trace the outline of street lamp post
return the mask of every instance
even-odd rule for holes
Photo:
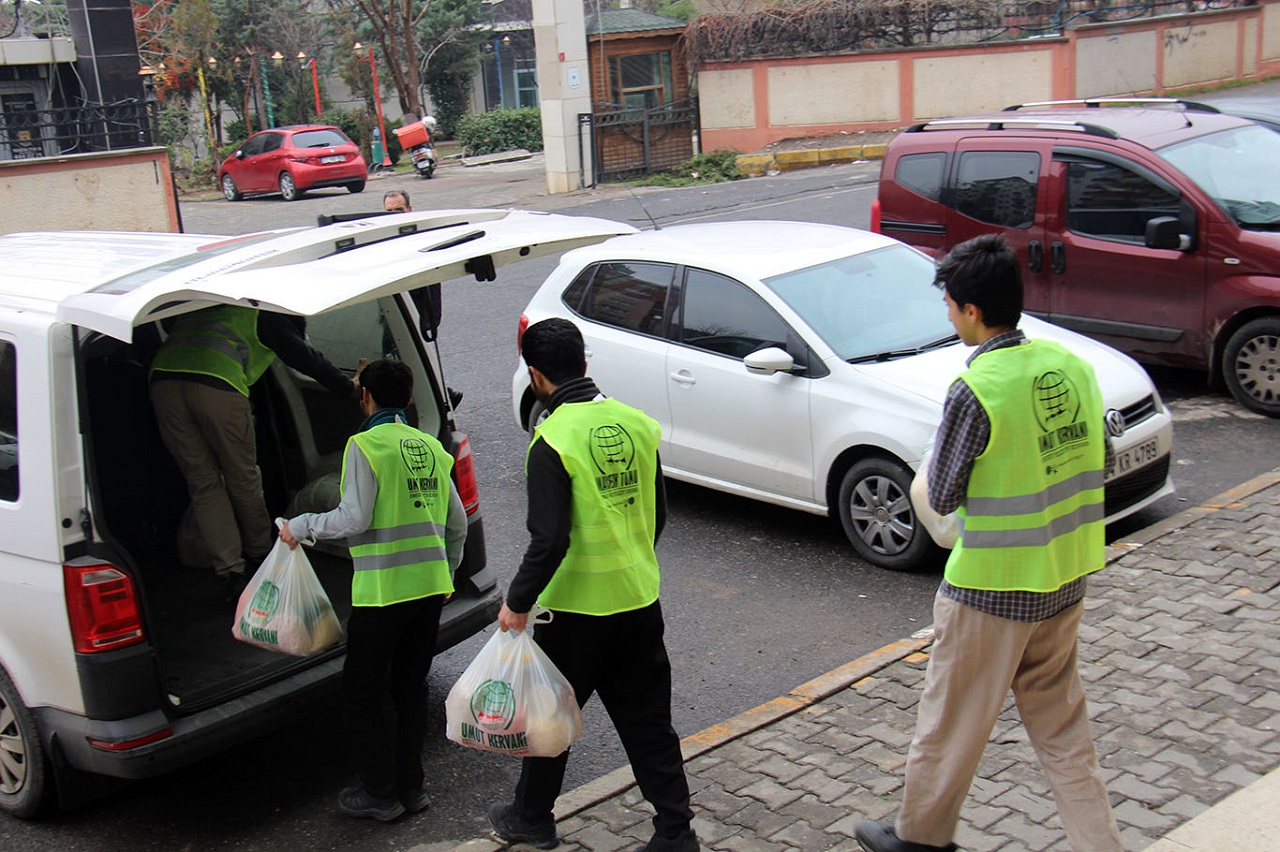
[[[379,127],[379,145],[381,152],[380,167],[391,167],[391,162],[386,150],[386,142],[385,125],[383,117],[382,102],[376,68],[373,46],[368,46],[368,57],[361,56],[359,52],[365,48],[360,42],[356,42],[353,49],[361,61],[366,61],[370,64],[374,97]],[[377,152],[373,153],[377,160]]]

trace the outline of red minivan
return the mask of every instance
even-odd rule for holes
[[[1168,99],[1095,99],[1016,106],[997,114],[920,122],[897,136],[885,152],[872,228],[939,255],[974,235],[1003,233],[1024,263],[1027,312],[1101,340],[1144,362],[1208,370],[1211,381],[1224,380],[1236,399],[1252,410],[1280,418],[1280,135],[1248,120],[1217,113],[1212,107]]]

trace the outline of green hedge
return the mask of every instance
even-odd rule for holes
[[[501,110],[464,116],[458,123],[456,137],[461,144],[466,155],[471,156],[503,152],[522,148],[532,152],[543,150],[540,110],[536,108],[524,108],[513,110]]]

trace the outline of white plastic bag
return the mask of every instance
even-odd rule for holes
[[[531,630],[502,632],[498,630],[452,687],[446,702],[447,738],[466,747],[524,757],[554,757],[564,752],[581,734],[582,725],[580,712],[572,686],[531,637]]]
[[[278,540],[240,596],[236,610],[232,633],[238,640],[270,650],[301,656],[318,653],[342,639],[342,626],[302,547],[290,549],[284,540]]]
[[[929,503],[927,473],[934,443],[931,439],[924,449],[920,467],[914,477],[909,490],[909,497],[917,518],[937,545],[946,549],[953,549],[958,538],[958,517],[955,511],[944,516],[935,512]]]

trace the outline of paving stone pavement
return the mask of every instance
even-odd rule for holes
[[[1080,636],[1080,659],[1099,756],[1126,849],[1142,850],[1185,823],[1213,818],[1214,806],[1280,767],[1280,468],[1109,547],[1107,568],[1092,577]],[[705,849],[747,852],[758,850],[858,850],[853,828],[861,820],[891,817],[897,810],[930,640],[926,630],[794,690],[789,694],[683,741],[698,833]],[[1010,699],[996,726],[964,808],[956,841],[963,850],[1017,852],[1069,849],[1046,781]],[[632,849],[649,838],[651,812],[624,768],[560,797],[557,808],[563,851]],[[1266,808],[1236,808],[1225,827],[1212,827],[1223,842],[1204,849],[1261,851],[1249,820],[1276,819]],[[504,848],[491,839],[478,839],[451,848],[479,852]],[[1232,843],[1233,831],[1256,839],[1248,843]],[[1280,838],[1270,831],[1267,848],[1280,850]]]

